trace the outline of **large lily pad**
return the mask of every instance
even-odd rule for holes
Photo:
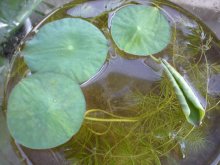
[[[118,10],[115,14],[112,19],[111,26],[111,31],[112,37],[117,46],[122,50],[128,53],[136,55],[149,55],[157,53],[164,49],[168,44],[170,40],[170,26],[168,22],[158,8],[149,6],[137,5],[129,5]]]
[[[34,149],[43,149],[55,147],[64,143],[70,139],[79,129],[82,123],[84,117],[85,105],[85,100],[82,92],[78,84],[73,81],[69,78],[63,75],[51,73],[37,73],[24,79],[17,84],[12,91],[9,98],[7,115],[7,119],[9,130],[11,134],[15,139],[19,143],[27,147]]]
[[[41,72],[50,71],[65,74],[73,78],[78,82],[81,83],[87,80],[93,76],[101,67],[105,61],[107,55],[108,47],[106,39],[99,29],[90,23],[81,19],[75,18],[66,18],[60,20],[49,23],[43,26],[32,40],[28,41],[22,53],[23,53],[26,62],[30,69],[34,72]]]

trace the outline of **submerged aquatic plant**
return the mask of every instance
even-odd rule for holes
[[[148,154],[152,155],[153,161],[160,162],[159,157],[165,155],[179,144],[178,138],[185,139],[192,130],[187,132],[182,131],[184,121],[180,112],[181,108],[174,98],[172,89],[160,89],[164,92],[159,95],[153,92],[146,96],[149,101],[153,105],[151,109],[147,109],[148,104],[144,103],[142,96],[140,105],[146,105],[135,109],[135,113],[140,112],[135,116],[125,117],[121,114],[117,115],[110,111],[95,109],[89,110],[84,114],[86,108],[82,94],[78,84],[88,80],[100,69],[106,59],[108,48],[106,39],[99,29],[87,21],[77,18],[67,18],[55,21],[42,26],[38,33],[25,45],[21,53],[32,74],[16,85],[12,91],[9,98],[7,116],[9,129],[13,137],[23,145],[30,148],[39,149],[53,148],[67,141],[72,136],[76,134],[82,123],[83,118],[86,120],[81,129],[86,129],[83,132],[83,138],[74,137],[74,142],[85,141],[90,144],[79,143],[82,147],[83,153],[79,152],[81,158],[86,155],[85,160],[90,161],[93,156],[95,162],[104,161],[110,164],[114,162],[114,158],[126,158],[120,160],[125,163],[128,157],[133,162],[143,162],[139,158]],[[163,50],[169,43],[171,34],[169,24],[165,17],[157,7],[147,7],[140,5],[130,5],[117,10],[112,19],[111,32],[112,37],[118,47],[128,53],[141,56],[155,54]],[[194,125],[198,125],[204,116],[204,111],[199,102],[191,90],[186,84],[181,76],[166,62],[162,59],[162,64],[172,82],[179,89],[175,92],[181,95],[180,102],[189,122]],[[23,119],[28,119],[29,125],[23,126]],[[47,138],[44,140],[42,136],[43,132],[47,132]],[[132,148],[131,142],[136,144],[137,149]],[[125,24],[123,20],[129,20],[129,25]],[[137,22],[135,22],[128,16],[133,16]],[[146,23],[141,19],[142,17],[147,18]],[[33,130],[34,132],[27,132],[26,128]],[[146,158],[146,161],[152,162],[151,158]],[[101,148],[99,152],[97,149],[100,144],[101,142]],[[34,130],[37,126],[41,131]],[[93,115],[98,113],[103,116]],[[125,155],[119,155],[123,151]],[[153,58],[160,62],[160,60],[150,56]],[[45,117],[41,123],[42,116]],[[168,93],[172,92],[172,97]],[[170,131],[175,129],[175,133]],[[88,141],[84,135],[88,136]],[[100,140],[98,136],[103,136]],[[111,130],[112,126],[116,129]],[[78,160],[84,163],[82,159]],[[22,97],[18,98],[20,94]],[[94,139],[96,142],[94,146]]]
[[[137,122],[108,122],[92,121],[86,120],[78,134],[70,142],[65,145],[65,154],[68,160],[76,164],[101,164],[105,165],[110,164],[161,164],[160,158],[167,155],[173,149],[178,150],[181,142],[186,143],[187,154],[193,150],[188,144],[193,143],[194,140],[199,142],[193,146],[195,150],[203,148],[207,143],[204,139],[205,135],[201,134],[202,128],[197,128],[194,134],[194,127],[187,123],[184,116],[181,111],[181,107],[169,81],[168,77],[166,77],[147,94],[143,94],[141,91],[134,89],[127,95],[122,96],[121,100],[123,100],[122,105],[125,105],[126,114],[130,114],[126,118],[134,118],[134,113],[136,116]],[[87,116],[99,118],[109,118],[108,112],[114,115],[124,114],[120,106],[113,102],[111,104],[107,105],[105,110],[99,110],[97,109],[90,113],[87,113]],[[96,87],[90,92],[96,92],[98,87]],[[99,101],[103,102],[104,98]],[[130,102],[134,102],[131,106]]]

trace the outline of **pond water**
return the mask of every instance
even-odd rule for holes
[[[106,1],[83,1],[79,0],[66,5],[54,11],[34,28],[30,33],[22,42],[12,60],[11,71],[8,77],[6,94],[5,95],[4,109],[6,112],[7,99],[12,89],[29,71],[20,55],[20,51],[25,44],[25,40],[31,39],[42,25],[52,21],[64,18],[75,17],[84,19],[89,21],[101,29],[109,42],[109,51],[107,60],[100,71],[93,78],[80,85],[86,98],[87,108],[90,116],[108,118],[110,113],[118,116],[129,117],[141,117],[139,121],[134,123],[126,122],[98,122],[85,120],[79,132],[67,143],[57,148],[46,150],[32,150],[17,144],[7,133],[4,114],[1,115],[2,129],[6,131],[5,138],[10,140],[9,144],[16,152],[21,164],[35,164],[39,165],[50,164],[83,164],[88,165],[96,164],[109,165],[139,164],[143,165],[152,164],[195,164],[206,165],[211,163],[219,153],[220,143],[220,127],[218,123],[220,116],[220,107],[218,104],[220,97],[220,42],[210,30],[201,22],[195,17],[189,14],[179,7],[171,3],[156,1],[138,0],[130,1],[126,0]],[[171,41],[165,50],[155,55],[155,57],[167,59],[181,74],[185,78],[192,88],[207,112],[202,125],[196,128],[187,123],[172,87],[164,74],[161,65],[157,63],[149,57],[140,57],[128,54],[118,49],[114,43],[110,35],[110,31],[111,19],[116,9],[131,3],[154,6],[159,5],[162,13],[166,16],[172,29],[172,37]],[[18,160],[10,159],[8,164],[18,164]]]

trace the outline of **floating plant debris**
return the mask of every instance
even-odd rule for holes
[[[135,5],[129,5],[118,10],[113,17],[111,23],[111,31],[112,37],[117,46],[122,50],[128,53],[136,55],[149,55],[157,53],[164,49],[168,44],[170,40],[170,26],[168,22],[158,8],[149,6]]]
[[[34,72],[44,72],[46,71],[64,74],[74,79],[78,82],[81,83],[88,80],[90,78],[98,71],[105,62],[108,50],[107,41],[104,36],[99,29],[90,23],[81,19],[73,18],[67,18],[49,23],[43,26],[39,31],[34,38],[29,41],[27,41],[24,50],[21,52],[24,56],[25,61],[30,69]]]
[[[11,135],[15,138],[17,142],[27,147],[35,149],[41,149],[52,148],[62,144],[69,140],[79,129],[82,123],[84,117],[85,107],[85,102],[84,97],[80,88],[78,84],[73,81],[69,78],[63,75],[51,73],[36,73],[20,81],[14,88],[10,95],[8,104],[7,117],[7,121],[8,125]]]

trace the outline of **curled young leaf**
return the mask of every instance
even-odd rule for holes
[[[200,125],[203,118],[204,118],[205,112],[205,111],[197,97],[195,95],[191,88],[184,79],[169,63],[162,59],[162,63],[163,67],[173,86],[180,103],[180,104],[188,122],[193,125]]]

